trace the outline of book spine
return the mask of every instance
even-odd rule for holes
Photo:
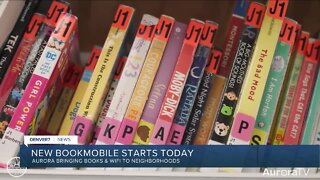
[[[231,67],[233,63],[233,61],[237,52],[237,49],[242,31],[243,31],[245,18],[248,6],[249,6],[249,1],[247,0],[237,0],[236,3],[235,8],[226,31],[226,37],[225,39],[223,48],[224,52],[221,64],[219,69],[218,74],[224,76],[224,77],[228,77],[231,71]]]
[[[120,79],[118,85],[120,87],[115,90],[112,100],[110,97],[106,102],[105,108],[101,112],[98,122],[99,129],[96,135],[97,137],[97,143],[113,143],[109,141],[113,141],[114,144],[120,124],[115,122],[121,122],[129,105],[130,99],[132,95],[137,82],[144,63],[153,38],[155,33],[156,27],[158,23],[159,19],[150,15],[144,14],[142,18],[131,49],[129,53],[128,59],[128,63],[124,66],[124,75]],[[107,126],[117,126],[117,129],[113,130],[115,134],[107,136],[106,138],[104,133],[100,135],[101,129],[105,132],[106,128],[112,130]],[[106,111],[107,107],[109,109]]]
[[[0,53],[0,84],[1,84],[7,70],[12,60],[21,41],[27,27],[38,5],[39,1],[37,0],[29,0],[31,1],[27,1],[19,17],[19,18],[9,36],[7,40],[4,44],[4,48],[3,49]]]
[[[320,74],[318,71],[317,79],[315,83],[315,87],[314,87],[310,105],[307,117],[306,118],[306,122],[304,128],[302,137],[301,142],[301,144],[307,145],[309,144],[313,144],[313,141],[316,136],[317,132],[317,124],[319,123],[320,119],[320,100],[319,102],[320,96],[320,86]]]
[[[84,72],[83,73],[80,81],[75,92],[68,109],[65,115],[64,119],[60,128],[59,135],[68,135],[71,129],[72,124],[74,119],[76,116],[78,110],[81,103],[81,101],[92,75],[92,73],[95,67],[102,49],[98,47],[94,47],[91,52],[87,61]]]
[[[252,57],[251,63],[247,75],[245,82],[243,84],[242,93],[241,97],[238,102],[238,106],[236,112],[234,116],[234,121],[230,132],[231,132],[228,140],[228,144],[249,144],[255,123],[256,119],[255,118],[258,112],[269,71],[281,28],[288,4],[288,0],[280,0],[276,1],[270,0],[267,6],[265,15],[262,23],[261,28]],[[226,110],[229,112],[229,109]]]
[[[277,45],[276,50],[274,54],[272,64],[269,73],[264,91],[258,113],[250,144],[255,145],[262,145],[267,144],[268,138],[275,113],[280,94],[289,62],[292,48],[294,44],[297,22],[296,22],[285,17],[282,27],[279,39]]]
[[[116,138],[116,144],[131,144],[133,140],[134,136],[146,102],[158,69],[164,52],[169,38],[171,33],[174,22],[174,18],[168,16],[162,15],[157,26],[156,31],[149,50],[143,67],[137,82],[129,104],[126,112],[119,129],[118,134]]]
[[[149,144],[150,138],[152,134],[155,123],[158,115],[171,77],[176,63],[179,55],[180,50],[182,46],[187,27],[187,25],[179,22],[175,22],[164,53],[156,76],[154,81],[147,101],[140,119],[139,124],[135,133],[133,144],[145,144],[143,145]]]
[[[196,98],[192,109],[190,115],[183,137],[181,145],[182,144],[184,144],[189,145],[194,143],[194,140],[200,124],[200,120],[203,115],[206,104],[209,97],[209,93],[213,85],[213,80],[215,77],[217,73],[218,68],[220,64],[221,56],[220,51],[215,48],[211,50],[211,51],[206,65],[204,74],[202,78]]]
[[[210,134],[212,134],[212,129],[214,122],[214,118],[216,115],[218,108],[219,103],[221,98],[222,92],[225,86],[227,80],[224,76],[216,75],[212,82],[212,87],[209,93],[206,105],[204,109],[202,117],[201,116],[199,127],[196,133],[196,135],[193,144],[198,145],[206,145],[208,142],[210,138]],[[221,54],[222,57],[222,51],[220,54]]]
[[[181,98],[176,111],[166,144],[175,145],[181,144],[184,133],[193,107],[202,77],[203,77],[204,72],[208,57],[210,53],[210,50],[213,45],[216,32],[218,28],[218,24],[214,23],[215,22],[206,21],[202,33],[199,44],[195,53],[193,62],[184,87],[182,93]]]
[[[320,58],[319,54],[320,50],[320,40],[317,40],[310,38],[305,57],[301,68],[301,72],[298,80],[296,92],[292,105],[288,123],[284,138],[284,144],[294,144],[296,145],[300,143],[300,136],[302,132],[302,127],[304,123],[307,111],[309,107],[309,103],[311,100],[312,91],[314,84],[318,67],[318,65]]]
[[[106,97],[101,111],[97,122],[94,130],[94,134],[93,136],[92,143],[95,144],[97,140],[98,136],[100,132],[103,121],[106,116],[114,97],[115,92],[118,86],[122,73],[126,63],[127,59],[126,57],[122,57],[119,63],[112,81],[111,86]]]
[[[36,40],[37,35],[40,28],[42,24],[44,19],[44,15],[37,13],[35,13],[35,14],[30,21],[27,28],[26,32],[25,32],[17,50],[7,71],[0,85],[1,98],[3,99],[7,99],[7,98],[10,93],[10,91],[15,83],[17,78],[19,75],[28,57],[31,50],[33,44]]]
[[[270,141],[273,143],[271,144],[278,145],[283,144],[283,141],[286,128],[293,100],[295,94],[298,81],[298,78],[301,70],[302,64],[307,47],[308,44],[309,34],[308,32],[302,31],[302,32],[299,38],[298,45],[295,57],[293,60],[293,64],[291,70],[288,75],[287,82],[284,90],[283,91],[282,99],[280,101],[278,106],[279,112],[276,117],[276,122],[274,128],[275,130]]]
[[[166,91],[165,97],[160,109],[154,128],[150,141],[150,144],[157,144],[161,145],[165,144],[169,135],[170,130],[181,96],[190,68],[192,64],[194,55],[197,47],[199,43],[204,24],[204,22],[195,19],[191,19],[191,20],[187,28],[186,35],[175,67],[170,82]]]
[[[23,137],[27,129],[30,122],[32,121],[33,115],[46,90],[49,89],[48,84],[49,79],[54,78],[52,74],[56,68],[61,68],[59,63],[61,59],[60,56],[66,51],[65,46],[67,46],[74,32],[77,27],[77,18],[72,15],[64,13],[58,21],[57,28],[53,32],[46,47],[43,52],[23,95],[20,102],[17,107],[15,112],[2,140],[1,148],[8,149],[12,150],[7,152],[0,155],[0,164],[6,164],[10,158],[16,156],[19,149],[19,144],[23,142]],[[59,40],[59,44],[55,43]]]
[[[76,64],[70,63],[70,64],[65,76],[63,77],[64,79],[64,83],[62,92],[56,104],[55,110],[54,111],[50,118],[49,123],[47,129],[48,134],[55,135],[57,135],[59,131],[63,118],[71,101],[78,84],[82,75],[83,71],[84,70],[82,66]]]
[[[265,11],[265,6],[255,2],[250,3],[246,18],[244,31],[242,33],[237,51],[226,86],[222,94],[223,95],[219,105],[217,114],[214,121],[212,134],[210,140],[210,144],[226,144],[230,135],[230,131],[232,127],[233,121],[233,116],[238,103],[241,98],[240,95],[246,74],[250,63],[257,38],[259,34]]]
[[[118,63],[117,59],[120,55],[119,53],[121,48],[123,44],[134,14],[134,9],[128,6],[123,5],[119,5],[112,24],[108,34],[107,38],[103,47],[98,61],[93,73],[85,94],[82,101],[76,117],[73,123],[72,128],[69,134],[72,135],[77,135],[79,138],[79,143],[84,144],[95,123],[95,122],[99,115],[102,105],[104,99],[106,94],[110,87],[111,81],[116,67]]]
[[[41,131],[40,126],[42,121],[47,120],[46,122],[48,122],[49,117],[50,118],[53,111],[56,108],[57,102],[60,96],[63,89],[64,80],[63,76],[64,78],[69,67],[70,57],[70,53],[71,43],[72,45],[76,39],[76,41],[78,40],[76,36],[76,34],[74,34],[69,42],[65,47],[66,51],[62,54],[59,60],[59,64],[54,70],[51,76],[51,77],[47,83],[49,88],[51,89],[46,89],[44,96],[37,107],[35,113],[34,113],[32,122],[29,125],[29,130],[31,129],[32,131],[27,131],[26,135],[34,134],[43,135],[47,135],[49,134],[45,129]]]

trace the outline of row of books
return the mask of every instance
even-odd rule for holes
[[[0,154],[0,163],[4,166],[9,159],[17,155],[24,136],[29,134],[48,135],[77,135],[79,144],[150,144],[154,145],[209,144],[250,144],[254,145],[273,144],[316,144],[320,142],[319,100],[320,81],[319,64],[320,38],[311,38],[307,31],[303,31],[299,23],[285,16],[289,0],[269,0],[267,5],[241,0],[237,2],[227,30],[227,35],[222,50],[214,46],[214,40],[219,28],[217,23],[207,20],[190,19],[188,25],[177,21],[172,17],[164,15],[158,18],[144,13],[137,30],[133,23],[135,8],[123,5],[119,5],[103,47],[94,46],[84,67],[79,60],[77,18],[71,14],[69,4],[59,0],[49,1],[27,0],[20,16],[24,16],[25,21],[16,23],[1,50],[0,79],[0,124],[0,147],[11,150]]]

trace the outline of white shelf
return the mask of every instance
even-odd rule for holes
[[[80,180],[85,179],[94,178],[94,180],[101,179],[116,179],[121,180],[130,178],[130,180],[154,179],[155,180],[162,179],[171,180],[200,179],[238,179],[236,180],[243,179],[287,179],[291,178],[298,179],[320,179],[320,174],[312,173],[310,171],[309,175],[291,176],[280,176],[282,175],[274,176],[267,176],[260,173],[228,173],[206,172],[167,172],[147,171],[125,170],[127,171],[115,170],[111,171],[111,170],[106,171],[102,169],[100,170],[96,169],[92,170],[84,170],[62,169],[28,169],[26,173],[21,179],[60,179],[58,180],[66,179],[70,180],[75,179]],[[7,169],[0,169],[0,179],[11,179],[6,170]]]

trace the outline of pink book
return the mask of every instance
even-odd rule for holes
[[[320,50],[320,40],[315,40],[317,39],[310,38],[307,47],[307,51],[306,51],[304,60],[301,67],[301,72],[299,76],[298,81],[296,92],[294,97],[293,102],[289,116],[288,124],[286,130],[284,138],[284,144],[289,144],[296,145],[300,144],[300,136],[303,129],[304,122],[306,118],[309,107],[309,103],[311,102],[312,92],[315,81],[316,75],[317,75],[318,65],[320,58],[319,54]]]

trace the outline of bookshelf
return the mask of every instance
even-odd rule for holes
[[[211,20],[217,22],[219,25],[218,35],[216,36],[215,45],[222,48],[228,21],[231,15],[235,1],[231,0],[216,0],[212,1],[206,0],[145,0],[127,1],[123,0],[115,1],[109,0],[105,1],[99,0],[69,0],[72,8],[72,12],[79,18],[79,31],[80,47],[81,53],[87,54],[94,44],[103,45],[107,32],[112,21],[113,15],[119,3],[131,6],[135,8],[137,13],[135,23],[138,23],[141,18],[143,13],[147,13],[158,17],[162,14],[167,14],[182,22],[187,23],[190,18],[196,18],[204,20]],[[260,179],[279,178],[283,179],[289,177],[283,176],[264,176],[260,173],[250,172],[252,173],[229,173],[207,172],[152,172],[150,171],[144,172],[136,170],[123,171],[117,170],[112,171],[96,170],[82,170],[60,169],[29,169],[23,179],[45,178],[52,179],[86,179],[90,176],[94,176],[97,179],[111,178],[114,179],[125,179],[129,178],[134,179],[188,179],[225,179]],[[313,34],[319,31],[320,27],[318,24],[320,21],[320,0],[311,0],[307,2],[302,0],[291,0],[287,14],[287,16],[301,23],[303,28]],[[320,174],[313,172],[305,176],[290,176],[290,178],[319,178]],[[9,177],[5,169],[0,169],[0,179],[5,179]],[[258,0],[258,2],[265,3],[263,0]]]

